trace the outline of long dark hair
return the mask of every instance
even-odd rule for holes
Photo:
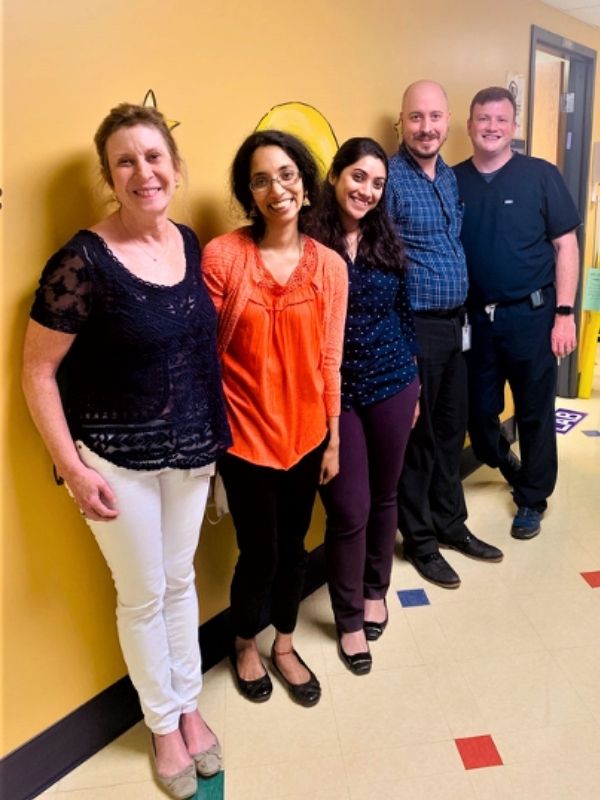
[[[305,194],[311,206],[301,207],[297,228],[303,233],[306,228],[306,219],[318,202],[320,191],[320,182],[317,164],[307,146],[295,136],[278,130],[256,131],[248,136],[237,151],[232,164],[230,177],[232,193],[243,209],[247,217],[251,222],[251,232],[255,241],[259,241],[265,233],[265,223],[259,212],[255,217],[255,203],[249,186],[251,160],[254,153],[258,148],[266,146],[276,146],[282,149],[293,161],[301,176]]]
[[[333,160],[328,176],[322,188],[320,201],[316,212],[311,220],[310,234],[315,238],[341,255],[347,257],[345,234],[335,193],[335,187],[328,178],[338,178],[344,169],[366,156],[371,156],[383,162],[388,175],[388,159],[382,147],[373,139],[366,137],[355,137],[346,141],[338,150]],[[387,214],[385,207],[385,189],[378,204],[366,214],[359,224],[361,236],[359,247],[359,251],[366,264],[399,271],[403,269],[403,251],[401,243]]]

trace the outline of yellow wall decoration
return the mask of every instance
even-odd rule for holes
[[[317,161],[322,178],[324,179],[338,147],[338,143],[331,125],[319,111],[311,105],[301,102],[287,102],[274,107],[262,117],[257,126],[256,131],[268,129],[278,129],[295,135],[308,145]]]
[[[149,89],[146,94],[142,103],[143,107],[149,107],[157,109],[163,113],[162,109],[158,109],[157,99],[155,93],[152,89]],[[167,126],[171,131],[178,127],[181,123],[178,121],[168,119],[166,115],[164,115]]]

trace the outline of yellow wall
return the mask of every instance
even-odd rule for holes
[[[4,525],[4,739],[0,752],[7,754],[125,674],[114,632],[112,587],[106,568],[86,528],[65,493],[52,484],[49,460],[25,410],[18,382],[21,343],[31,295],[44,259],[78,227],[89,225],[103,213],[91,142],[96,125],[112,105],[124,100],[138,101],[152,87],[166,116],[182,121],[175,134],[186,158],[190,179],[172,215],[193,225],[203,241],[232,225],[225,172],[237,145],[272,105],[298,99],[318,107],[332,124],[340,141],[352,135],[373,135],[392,151],[396,142],[392,131],[403,86],[420,76],[438,79],[448,87],[455,123],[445,154],[451,163],[470,154],[463,126],[469,99],[482,85],[504,83],[506,71],[528,73],[530,25],[534,23],[599,50],[600,33],[534,0],[463,0],[460,4],[431,0],[425,7],[421,0],[282,0],[272,4],[259,0],[64,0],[45,4],[35,0],[5,0],[5,162],[2,374],[5,378],[1,430]],[[203,620],[225,607],[234,551],[230,525],[205,526],[198,561]],[[318,543],[320,522],[313,529],[311,544]],[[596,121],[594,139],[600,139],[600,126]]]

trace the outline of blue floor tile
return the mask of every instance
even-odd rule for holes
[[[416,606],[429,605],[430,602],[424,589],[412,589],[410,590],[401,590],[397,592],[402,607],[412,607]]]

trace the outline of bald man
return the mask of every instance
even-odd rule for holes
[[[440,545],[454,549],[470,557],[491,562],[502,561],[503,555],[499,549],[480,540],[466,527],[467,514],[459,469],[467,422],[467,378],[464,351],[468,346],[468,325],[463,311],[467,290],[467,269],[460,234],[462,216],[455,177],[439,153],[448,135],[450,118],[446,93],[440,84],[423,79],[410,85],[404,93],[399,123],[402,140],[398,152],[391,158],[386,192],[388,209],[405,247],[408,284],[420,349],[418,363],[422,387],[419,418],[409,440],[398,493],[399,528],[404,539],[404,554],[423,578],[445,588],[458,588],[461,578],[440,553]]]

